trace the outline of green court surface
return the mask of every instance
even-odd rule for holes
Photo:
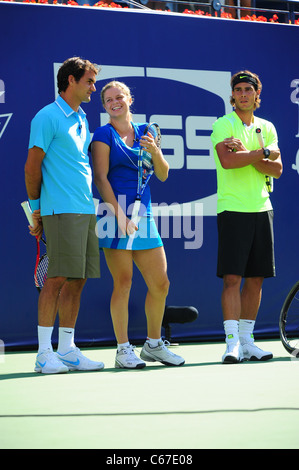
[[[97,372],[71,372],[59,375],[44,375],[33,373],[36,352],[11,352],[0,356],[0,449],[9,449],[295,449],[299,447],[298,425],[299,421],[299,360],[293,359],[283,348],[279,340],[257,341],[257,345],[274,353],[274,358],[266,363],[249,362],[233,365],[221,365],[221,357],[225,348],[223,343],[197,343],[176,345],[171,349],[185,358],[186,363],[183,367],[173,368],[150,362],[145,369],[133,371],[114,369],[115,348],[84,349],[84,354],[90,358],[105,362],[105,370]]]

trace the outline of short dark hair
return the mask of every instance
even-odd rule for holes
[[[100,68],[98,65],[94,64],[87,60],[85,60],[79,57],[73,57],[65,60],[61,66],[58,71],[57,77],[57,81],[58,93],[65,92],[69,85],[68,78],[71,75],[73,75],[77,83],[81,79],[84,74],[86,70],[92,70],[96,74],[98,74]]]

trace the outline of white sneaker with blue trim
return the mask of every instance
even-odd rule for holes
[[[58,359],[66,366],[67,366],[70,371],[76,371],[74,370],[83,371],[102,370],[104,367],[104,363],[102,362],[93,361],[84,356],[78,347],[76,347],[71,349],[68,353],[64,354],[56,353]]]
[[[64,373],[68,372],[69,368],[61,362],[56,355],[50,348],[46,350],[41,352],[37,354],[34,371],[39,373],[48,374],[53,374]]]

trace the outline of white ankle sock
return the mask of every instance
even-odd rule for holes
[[[71,349],[76,347],[74,341],[74,334],[75,330],[72,328],[63,327],[59,327],[59,334],[58,347],[57,351],[61,354],[65,354],[69,352]]]
[[[117,346],[117,351],[121,351],[120,350],[129,346],[130,346],[130,343],[128,342],[124,342],[126,343],[118,343]]]
[[[152,347],[153,348],[158,346],[158,342],[161,341],[161,338],[157,339],[153,339],[148,337],[147,338],[146,342],[149,343],[150,347]]]
[[[255,324],[255,320],[240,319],[239,324],[239,333],[240,341],[242,345],[246,343],[253,343],[254,339],[253,332]]]
[[[51,340],[53,329],[53,327],[46,327],[38,326],[38,351],[39,353],[44,351],[48,349],[53,350]]]
[[[227,320],[222,324],[224,324],[224,328],[226,337],[226,342],[229,343],[237,343],[239,339],[239,322],[236,320]]]

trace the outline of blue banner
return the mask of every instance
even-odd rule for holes
[[[232,74],[245,68],[258,74],[263,84],[261,108],[255,114],[273,122],[277,129],[284,167],[283,175],[274,185],[274,192],[271,197],[275,213],[276,278],[265,281],[262,302],[256,326],[257,335],[268,336],[277,335],[279,314],[285,295],[298,278],[298,229],[299,123],[298,26],[248,22],[151,11],[50,5],[16,4],[0,2],[1,27],[0,32],[1,54],[0,85],[0,144],[2,165],[1,296],[0,337],[7,346],[26,346],[36,344],[37,305],[38,294],[33,285],[33,272],[35,260],[35,241],[28,235],[27,223],[20,204],[26,197],[24,178],[24,165],[27,157],[30,123],[36,112],[56,98],[56,76],[59,65],[68,57],[81,56],[102,66],[91,103],[82,105],[88,116],[91,133],[107,120],[100,99],[100,90],[105,83],[115,78],[123,81],[131,88],[134,98],[133,112],[135,121],[156,120],[161,127],[163,151],[170,165],[169,179],[163,184],[153,177],[151,183],[152,196],[158,225],[163,238],[168,261],[168,272],[171,284],[167,305],[192,305],[199,310],[198,319],[192,323],[172,326],[173,338],[183,341],[224,338],[221,307],[222,282],[216,276],[217,240],[216,213],[216,174],[210,138],[213,121],[231,110],[229,81]],[[115,341],[109,311],[112,281],[102,253],[101,260],[102,279],[88,281],[83,292],[80,312],[76,330],[77,341],[93,344]],[[129,331],[132,342],[143,341],[146,335],[144,307],[146,288],[143,280],[136,268],[131,294]]]

